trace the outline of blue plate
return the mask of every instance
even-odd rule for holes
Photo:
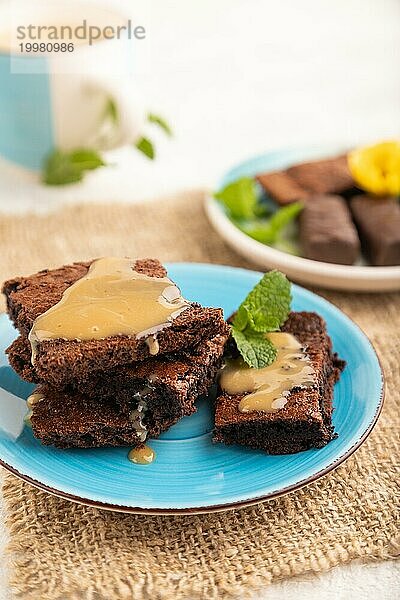
[[[136,465],[127,460],[127,448],[61,450],[41,445],[33,436],[30,427],[24,426],[25,402],[33,387],[22,381],[8,365],[4,350],[17,335],[5,314],[0,319],[1,344],[0,352],[0,463],[13,473],[38,487],[62,497],[99,507],[130,512],[158,513],[207,512],[241,506],[287,493],[321,477],[346,459],[367,437],[377,420],[383,401],[383,377],[377,357],[369,341],[356,325],[337,308],[318,296],[298,286],[293,286],[293,310],[316,311],[326,319],[335,350],[348,364],[335,390],[334,425],[339,436],[324,448],[286,456],[269,456],[255,450],[212,443],[212,417],[207,400],[199,401],[197,414],[182,420],[159,438],[149,442],[158,455],[154,463],[144,466]],[[226,316],[234,311],[248,292],[259,281],[260,273],[222,266],[195,264],[174,264],[169,266],[170,276],[178,282],[185,296],[206,305],[223,307]]]

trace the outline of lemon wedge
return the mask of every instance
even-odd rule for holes
[[[354,150],[348,154],[348,163],[351,174],[358,186],[371,194],[378,196],[400,196],[400,140],[398,141],[386,141],[370,146],[362,147]]]

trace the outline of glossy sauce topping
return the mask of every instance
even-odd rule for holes
[[[32,409],[33,406],[44,399],[44,395],[39,392],[33,392],[27,399],[27,405],[29,409]]]
[[[156,335],[151,335],[153,336],[149,336],[146,340],[146,343],[149,349],[149,352],[151,356],[157,355],[159,351],[159,343],[157,339]]]
[[[128,454],[128,459],[136,464],[146,465],[151,463],[155,460],[156,455],[153,449],[146,445],[144,445],[137,448],[133,448]]]
[[[144,415],[147,407],[144,399],[150,388],[143,388],[143,390],[134,396],[139,400],[138,405],[136,409],[132,410],[129,417],[132,424],[140,441],[144,442],[146,440],[148,431],[147,432],[147,428],[143,422]]]
[[[28,412],[27,413],[24,418],[24,421],[27,426],[31,427],[31,419],[33,412],[33,406],[44,399],[44,395],[39,392],[33,392],[27,399],[26,403],[27,403]]]
[[[97,340],[116,335],[124,335],[147,338],[150,352],[153,356],[158,353],[159,348],[156,333],[169,326],[174,318],[189,307],[189,302],[184,299],[176,285],[167,277],[158,278],[145,275],[134,270],[135,260],[109,257],[96,260],[92,263],[86,276],[78,280],[65,291],[60,301],[35,320],[29,335],[32,349],[32,363],[34,359],[38,342],[55,339],[78,340]]]
[[[266,412],[275,412],[284,407],[290,393],[294,388],[314,386],[315,380],[314,371],[309,358],[296,338],[290,334],[281,332],[267,334],[269,338],[277,348],[277,356],[275,361],[267,367],[259,369],[248,367],[241,358],[229,361],[220,374],[220,386],[227,394],[232,395],[246,394],[240,401],[239,408],[241,412],[261,411]]]

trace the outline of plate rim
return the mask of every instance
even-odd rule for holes
[[[370,265],[342,265],[338,263],[328,263],[310,259],[300,256],[292,255],[262,243],[252,238],[243,232],[231,221],[217,201],[212,195],[208,194],[206,198],[205,206],[208,214],[214,216],[215,212],[235,229],[234,230],[242,240],[249,241],[258,252],[266,249],[272,253],[283,257],[292,263],[290,266],[295,267],[294,261],[301,262],[303,266],[307,265],[308,272],[315,274],[322,269],[326,270],[333,269],[342,271],[340,275],[349,279],[353,278],[355,273],[362,279],[370,280],[371,276],[379,280],[384,280],[389,276],[400,275],[400,265],[383,266],[381,267]]]
[[[38,489],[65,500],[99,509],[123,513],[147,515],[192,515],[219,512],[243,508],[278,498],[300,489],[318,480],[333,471],[347,460],[350,456],[356,452],[369,436],[377,423],[383,407],[385,398],[385,376],[379,356],[373,344],[370,339],[354,320],[332,302],[301,286],[292,284],[308,295],[315,296],[322,302],[338,311],[351,322],[368,343],[378,362],[380,379],[380,394],[376,408],[365,430],[349,449],[319,471],[297,482],[267,494],[248,499],[207,506],[180,508],[144,508],[103,502],[82,497],[78,495],[63,491],[43,483],[30,476],[23,473],[0,458],[0,465],[18,478]],[[261,272],[254,270],[212,263],[184,262],[165,263],[167,267],[204,267],[218,270],[220,268],[237,272],[251,273],[262,276]]]

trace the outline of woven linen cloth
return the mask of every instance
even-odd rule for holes
[[[8,551],[11,588],[16,596],[25,600],[87,600],[241,598],[276,579],[287,578],[310,571],[318,572],[356,558],[373,559],[392,558],[400,554],[399,513],[396,491],[398,481],[400,380],[400,294],[352,294],[321,292],[358,323],[374,344],[385,372],[387,389],[384,410],[375,429],[365,444],[338,469],[303,489],[280,498],[244,509],[198,516],[141,516],[109,512],[83,506],[46,494],[6,473],[3,490],[10,538]],[[213,231],[202,209],[202,191],[192,191],[174,197],[138,205],[94,205],[72,206],[44,216],[0,216],[1,279],[34,272],[40,269],[105,255],[155,257],[163,261],[213,262],[254,268],[229,249]]]

